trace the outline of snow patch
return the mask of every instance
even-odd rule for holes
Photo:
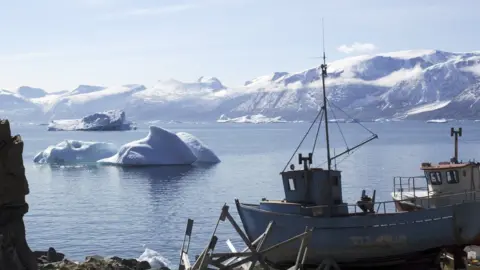
[[[136,92],[144,90],[145,86],[137,84],[130,85],[114,86],[112,87],[96,89],[94,88],[89,88],[88,91],[84,90],[80,93],[69,97],[69,101],[73,103],[82,104],[93,101],[93,100],[97,100],[111,96],[116,95],[127,94]]]
[[[228,92],[225,87],[217,78],[213,77],[208,78],[204,77],[200,77],[197,81],[189,83],[185,83],[172,79],[164,81],[159,81],[154,86],[135,93],[133,97],[149,101],[162,103],[189,100],[193,99],[196,100],[201,99],[210,100],[225,96]]]
[[[409,116],[421,113],[437,110],[442,108],[448,105],[451,101],[449,100],[445,101],[439,101],[432,103],[423,105],[413,108],[409,110],[405,113],[408,117]]]
[[[470,72],[477,76],[480,76],[480,64],[476,65],[475,65],[462,68],[463,72],[464,71]]]
[[[420,65],[416,65],[414,68],[408,69],[401,69],[393,72],[388,75],[376,80],[372,82],[372,85],[391,87],[403,81],[418,78],[423,74],[423,70]]]
[[[83,94],[90,93],[102,90],[106,88],[106,87],[101,86],[85,85],[80,85],[72,91],[71,94],[75,95],[76,94]]]
[[[377,55],[383,56],[396,58],[401,59],[410,59],[424,56],[433,54],[437,52],[436,50],[431,50],[425,49],[427,50],[418,49],[420,50],[406,50],[379,54]]]
[[[94,142],[71,140],[66,140],[54,145],[50,146],[36,155],[33,159],[34,163],[47,164],[67,164],[84,163],[95,162],[98,160],[111,156],[117,152],[117,147],[112,143]]]
[[[121,110],[112,110],[110,111],[101,112],[86,116],[81,119],[59,120],[55,120],[50,123],[48,127],[48,131],[113,131],[128,130],[135,129],[132,123],[127,121],[126,118],[125,112]]]

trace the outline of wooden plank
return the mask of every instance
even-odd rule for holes
[[[183,253],[182,256],[182,261],[184,266],[186,270],[190,270],[191,269],[191,265],[189,260],[188,255],[187,253]]]

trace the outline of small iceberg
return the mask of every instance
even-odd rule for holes
[[[138,261],[147,261],[152,269],[160,269],[164,267],[170,267],[170,261],[162,256],[158,252],[148,248],[145,249],[145,250],[140,256],[137,260]]]
[[[373,122],[377,122],[381,123],[386,122],[390,122],[390,119],[386,118],[376,118],[378,119],[374,119]]]
[[[95,162],[98,160],[111,156],[117,152],[117,148],[114,144],[99,142],[91,142],[72,140],[65,140],[56,145],[48,146],[45,150],[38,153],[33,159],[34,163],[45,164],[67,164],[86,163]]]
[[[361,121],[360,120],[355,118],[351,118],[351,119],[346,120],[345,123],[360,123]]]
[[[347,120],[343,119],[329,119],[328,122],[333,123],[346,123]]]
[[[222,114],[216,122],[221,123],[251,123],[255,124],[266,123],[284,123],[288,122],[281,117],[280,116],[271,118],[265,116],[261,114],[249,115],[247,115],[235,118],[228,118],[226,115]]]
[[[109,111],[101,112],[86,116],[80,119],[52,120],[48,127],[48,131],[119,131],[136,129],[132,122],[127,121],[126,118],[125,112],[121,110],[111,110]]]
[[[112,156],[96,161],[101,164],[138,166],[147,165],[190,165],[196,162],[203,163],[216,163],[220,161],[216,155],[204,144],[200,140],[188,133],[183,132],[179,135],[155,126],[149,126],[150,132],[145,138],[130,142],[122,146],[118,152]]]
[[[447,119],[443,118],[439,119],[435,119],[427,120],[426,123],[447,123],[448,121]]]

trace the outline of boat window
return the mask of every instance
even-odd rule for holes
[[[289,187],[290,191],[295,191],[295,183],[293,178],[289,178]]]
[[[439,172],[430,172],[430,181],[432,185],[441,185],[442,183],[441,173]]]
[[[339,185],[338,176],[333,176],[333,184],[334,186],[338,186]]]
[[[459,183],[458,172],[455,170],[450,170],[452,171],[447,171],[447,183],[452,184]]]

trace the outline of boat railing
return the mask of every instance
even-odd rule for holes
[[[399,212],[396,206],[396,203],[404,202],[407,203],[420,206],[424,209],[436,208],[468,202],[480,200],[480,192],[480,191],[472,191],[465,190],[464,192],[452,193],[441,195],[418,197],[407,199],[376,202],[371,202],[373,213],[380,214],[386,214]],[[347,204],[349,214],[367,214],[358,203],[356,204]],[[304,207],[312,210],[313,213],[323,213],[325,208],[332,207],[344,208],[345,204],[331,206],[325,205]],[[477,192],[479,193],[477,197]]]
[[[430,196],[430,191],[427,184],[426,177],[424,176],[411,176],[407,177],[401,176],[396,176],[393,180],[394,188],[393,192],[395,197],[400,194],[400,199],[404,199],[404,193],[408,193],[413,195],[413,197],[416,197],[416,191],[426,191],[427,196]],[[425,186],[421,186],[422,183]],[[424,192],[421,193],[425,194]]]

